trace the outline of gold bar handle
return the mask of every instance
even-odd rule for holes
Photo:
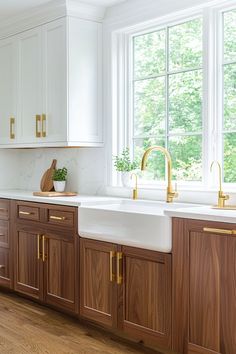
[[[19,214],[24,215],[32,215],[33,213],[32,212],[20,211],[19,210]]]
[[[5,265],[0,265],[0,269],[5,269],[6,268]]]
[[[43,235],[42,238],[42,261],[45,262],[47,258],[45,252],[45,235]]]
[[[37,259],[40,260],[41,259],[40,248],[40,243],[41,237],[38,233],[37,238]]]
[[[110,251],[110,280],[112,283],[115,279],[115,275],[113,271],[113,261],[115,256],[115,252],[114,251]]]
[[[15,119],[16,118],[12,117],[10,119],[10,139],[15,139],[14,127],[15,123]]]
[[[228,235],[236,235],[236,230],[219,229],[217,228],[208,228],[207,227],[203,228],[204,233],[205,232],[212,233],[216,233]]]
[[[42,137],[46,137],[46,114],[42,114]]]
[[[41,132],[39,127],[39,123],[41,123],[41,115],[36,115],[36,137],[39,138],[41,137]]]
[[[56,216],[51,215],[50,218],[52,220],[58,220],[65,221],[66,219],[66,217],[62,217]]]
[[[122,252],[117,252],[117,256],[116,254],[117,260],[117,283],[118,285],[122,284],[123,279],[122,272],[122,268],[121,264],[120,264],[123,258],[123,256]]]
[[[6,209],[4,208],[0,208],[0,211],[6,211]]]
[[[6,236],[4,234],[0,233],[0,237]]]

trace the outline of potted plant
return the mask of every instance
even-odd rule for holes
[[[137,162],[135,161],[131,161],[130,157],[130,153],[129,148],[125,148],[121,154],[120,156],[115,156],[114,159],[114,167],[115,165],[117,171],[120,172],[121,172],[121,178],[123,186],[128,187],[130,186],[130,179],[131,171],[135,170],[138,166]]]
[[[54,188],[56,192],[64,192],[66,183],[67,173],[67,169],[68,168],[64,167],[60,169],[55,169],[54,173],[53,174],[53,178],[52,176]]]

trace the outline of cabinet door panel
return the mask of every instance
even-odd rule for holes
[[[10,263],[9,250],[4,248],[0,248],[0,285],[9,286],[10,284]]]
[[[66,36],[66,19],[60,19],[47,24],[43,28],[44,50],[44,57],[43,61],[44,65],[45,89],[44,106],[44,112],[46,115],[46,120],[43,124],[43,129],[46,134],[43,141],[58,142],[67,140],[67,59]]]
[[[19,100],[20,114],[19,118],[20,122],[20,143],[30,143],[42,141],[42,137],[36,137],[36,115],[42,115],[42,79],[43,75],[42,70],[42,31],[41,27],[39,27],[20,34],[19,39]],[[37,124],[39,133],[41,133],[42,128],[40,122]]]
[[[39,299],[42,299],[42,285],[43,287],[42,278],[42,262],[38,258],[38,234],[36,233],[17,230],[15,237],[15,257],[16,261],[15,266],[15,290],[22,292]]]
[[[0,41],[0,144],[10,144],[15,142],[17,136],[15,127],[17,118],[16,114],[17,104],[17,52],[16,41],[15,37],[9,39]],[[11,138],[10,133],[10,121],[11,117],[15,119],[15,126],[12,128],[16,138]]]
[[[47,245],[46,250],[46,258],[45,266],[46,272],[46,277],[45,298],[47,303],[50,303],[56,306],[68,309],[68,310],[75,311],[75,247],[73,242],[69,242],[62,239],[58,239],[56,234],[51,237],[46,236],[46,241]]]
[[[80,299],[80,313],[82,316],[111,327],[116,325],[117,299],[116,288],[116,284],[110,281],[110,251],[116,252],[116,246],[112,244],[98,241],[88,240],[81,238],[80,247],[80,288],[81,292]]]
[[[124,262],[123,266],[124,272],[123,299],[124,311],[123,326],[124,330],[134,336],[137,340],[162,346],[167,347],[171,346],[171,259],[171,255],[127,247],[123,247],[124,257]]]

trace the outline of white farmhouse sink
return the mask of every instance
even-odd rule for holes
[[[143,201],[123,200],[125,199],[118,200],[114,200],[93,204],[82,204],[79,208],[79,236],[84,237],[131,246],[159,251],[168,253],[172,250],[171,218],[163,213],[166,210],[175,210],[181,208],[187,208],[193,206],[192,204],[174,203],[168,204],[164,202]]]

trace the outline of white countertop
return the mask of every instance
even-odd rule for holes
[[[202,206],[200,207],[194,207],[172,210],[165,210],[165,214],[171,217],[174,217],[192,219],[201,220],[214,221],[230,223],[236,223],[236,210],[230,210],[214,209],[210,207],[212,206]]]
[[[81,195],[69,197],[41,197],[35,196],[33,195],[33,191],[15,190],[0,190],[0,198],[12,199],[17,200],[36,202],[52,204],[78,207],[79,206],[83,203],[88,203],[105,202],[105,201],[113,199],[114,198],[108,197],[93,196]]]

